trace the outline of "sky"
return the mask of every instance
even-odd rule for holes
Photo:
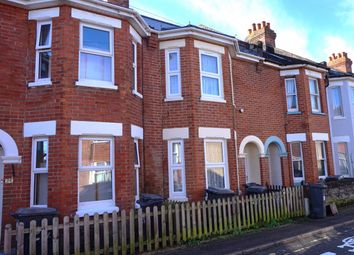
[[[350,58],[354,60],[354,0],[348,0],[130,0],[130,7],[142,14],[171,22],[180,25],[186,25],[190,23],[194,25],[204,25],[229,35],[235,35],[239,39],[244,40],[253,23],[270,22],[272,29],[277,33],[276,47],[311,59],[318,62],[327,61],[329,56],[333,53],[347,52]]]

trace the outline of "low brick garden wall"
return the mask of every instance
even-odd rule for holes
[[[347,179],[325,183],[328,187],[325,192],[326,198],[326,203],[329,204],[334,202],[337,206],[342,206],[352,204],[354,204],[354,178],[345,178]]]

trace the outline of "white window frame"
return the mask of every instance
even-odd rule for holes
[[[313,113],[321,113],[321,106],[320,91],[319,87],[318,80],[313,78],[309,78],[309,85],[310,99],[311,109]],[[311,91],[311,81],[315,81],[315,82],[317,89],[318,93],[316,94],[312,94]],[[314,109],[312,105],[312,96],[315,96],[317,100],[318,105],[318,109]]]
[[[49,70],[49,77],[47,78],[39,78],[39,57],[41,52],[52,52],[52,22],[51,20],[48,20],[44,21],[39,21],[37,22],[36,33],[36,45],[35,50],[36,48],[35,65],[35,81],[28,84],[29,87],[51,85],[51,70]],[[41,33],[41,27],[44,25],[50,25],[49,37],[49,41],[48,45],[39,46],[39,42]],[[51,62],[50,65],[51,67]]]
[[[305,174],[304,163],[303,152],[302,145],[303,143],[299,141],[294,141],[290,143],[291,159],[292,175],[294,182],[294,183],[298,183],[305,180]],[[294,144],[295,143],[299,143],[300,145],[300,149],[302,165],[302,176],[304,177],[296,177],[294,176],[293,155],[293,151],[292,144]]]
[[[341,87],[337,86],[331,88],[332,96],[332,109],[334,118],[343,118],[344,116],[343,100],[342,99]],[[336,115],[334,101],[335,90],[338,90],[339,92],[339,98],[341,111],[341,115]]]
[[[137,157],[138,164],[135,164],[135,160],[134,161],[135,179],[136,188],[135,192],[136,192],[135,198],[136,208],[140,208],[140,206],[137,202],[140,198],[140,186],[139,188],[140,180],[139,176],[140,172],[140,166],[141,168],[140,161],[139,148],[139,144],[138,139],[134,139],[134,153],[136,153]],[[135,159],[135,157],[133,158]]]
[[[337,142],[336,144],[335,142],[336,148],[335,147],[336,151],[336,155],[338,162],[338,171],[340,171],[336,174],[342,174],[340,169],[340,165],[339,161],[340,163],[338,148],[338,144],[345,144],[345,156],[348,168],[348,173],[343,175],[349,177],[350,175],[351,166],[349,156],[348,143],[346,142]]]
[[[79,79],[76,83],[77,86],[82,86],[102,88],[113,89],[118,89],[118,87],[114,85],[114,30],[111,28],[89,24],[82,22],[80,24],[80,35],[79,42],[80,40],[79,54],[78,75],[78,79]],[[111,57],[112,61],[111,70],[111,81],[107,81],[87,79],[80,79],[81,61],[81,53],[92,54],[107,57]],[[108,52],[99,50],[87,49],[83,48],[83,27],[87,27],[108,32],[109,32],[110,42],[110,51]]]
[[[133,57],[132,61],[133,75],[134,75],[132,85],[133,89],[132,92],[133,94],[137,94],[138,92],[138,72],[137,53],[137,43],[134,41],[132,41]]]
[[[165,52],[165,62],[166,82],[166,99],[171,99],[182,100],[182,93],[181,78],[181,74],[180,55],[180,51],[179,47],[174,49],[166,49]],[[172,76],[177,76],[178,80],[178,93],[176,94],[171,94],[170,91],[170,77]],[[173,53],[177,53],[177,70],[175,71],[170,71],[170,66],[169,55]]]
[[[350,99],[352,110],[351,108],[352,114],[352,118],[354,118],[354,87],[349,88],[351,89],[351,94]]]
[[[220,167],[224,168],[224,177],[225,189],[229,189],[230,187],[228,171],[228,161],[227,154],[228,156],[227,149],[227,141],[222,139],[204,139],[204,148],[205,168],[205,172],[206,188],[208,188],[208,177],[207,170],[210,166],[210,168]],[[215,143],[220,142],[222,143],[223,155],[224,162],[222,163],[208,163],[207,160],[207,148],[206,144],[210,142],[214,142]]]
[[[286,78],[285,81],[285,89],[286,99],[287,111],[290,112],[298,112],[299,110],[298,99],[297,92],[297,88],[296,79],[294,78]],[[288,94],[287,91],[287,81],[289,80],[294,80],[295,88],[295,93],[293,94]],[[288,97],[290,97],[291,96],[295,96],[296,98],[296,108],[294,109],[289,109],[288,106],[288,100],[287,102]]]
[[[319,178],[323,179],[328,176],[328,171],[327,160],[326,149],[326,145],[325,141],[316,141],[316,144],[321,144],[321,149],[322,149],[324,154],[324,158],[317,158],[318,153],[317,152],[317,146],[316,148],[316,152],[317,168],[318,166],[318,161],[324,161],[325,165],[324,163],[325,170],[324,168],[325,175],[321,175],[321,177],[319,174]],[[322,155],[322,152],[321,153]]]
[[[221,55],[217,53],[211,52],[209,51],[199,50],[199,59],[200,77],[201,95],[201,99],[207,101],[225,102],[224,97],[223,79],[223,75],[221,60]],[[219,89],[219,96],[214,95],[206,94],[203,93],[203,76],[218,79]],[[211,73],[203,71],[202,70],[202,55],[212,56],[217,58],[218,74]]]
[[[184,141],[183,139],[180,139],[176,140],[169,140],[168,143],[168,157],[169,177],[169,199],[172,200],[178,200],[183,201],[187,200],[186,193],[186,186],[185,167],[184,146]],[[174,169],[181,169],[182,173],[182,191],[180,192],[176,192],[174,191],[173,182],[173,173]],[[180,143],[181,145],[181,164],[174,164],[173,161],[173,154],[172,156],[173,148],[173,144],[175,143]]]
[[[47,205],[35,205],[34,202],[35,194],[34,196],[35,189],[34,185],[35,177],[34,179],[35,174],[48,174],[49,154],[49,139],[46,137],[34,137],[32,140],[32,150],[31,167],[32,171],[31,172],[31,183],[30,202],[30,206],[33,207],[47,208]],[[48,147],[47,164],[45,168],[37,168],[36,166],[37,152],[37,142],[41,142],[42,141],[47,141],[48,145]],[[47,193],[48,195],[48,191],[47,189]]]
[[[114,159],[114,138],[110,137],[95,137],[85,136],[79,138],[78,163],[77,188],[78,190],[77,195],[78,211],[86,211],[84,210],[91,211],[104,211],[104,208],[111,208],[115,206],[115,177],[114,164],[115,166]],[[79,192],[80,186],[80,181],[79,183],[80,177],[78,173],[88,171],[95,171],[97,170],[111,170],[112,176],[112,199],[98,201],[84,202],[80,202],[80,196]],[[110,158],[111,166],[97,166],[99,167],[91,166],[82,166],[82,140],[101,140],[110,142]]]

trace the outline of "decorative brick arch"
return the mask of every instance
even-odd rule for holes
[[[0,129],[0,144],[3,150],[4,155],[2,157],[3,162],[6,163],[19,163],[21,162],[21,158],[18,153],[18,148],[15,141],[14,140],[9,134],[4,131]]]
[[[245,148],[248,143],[252,143],[256,145],[259,151],[260,155],[260,157],[265,157],[265,151],[263,143],[257,136],[250,135],[250,136],[245,137],[242,141],[240,145],[239,154],[240,157],[245,157]]]
[[[265,153],[269,153],[268,151],[270,144],[275,143],[277,144],[279,148],[281,158],[282,157],[286,157],[287,155],[287,153],[286,148],[284,144],[280,138],[276,136],[270,136],[266,141],[264,145]]]

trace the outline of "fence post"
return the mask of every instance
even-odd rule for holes
[[[4,251],[5,255],[10,255],[11,253],[11,245],[12,237],[11,239],[12,235],[11,237],[12,228],[11,224],[7,224],[5,227],[4,240]]]
[[[192,237],[193,239],[196,238],[197,234],[196,215],[196,211],[195,202],[192,202]]]
[[[74,251],[75,255],[79,255],[80,253],[80,223],[79,216],[77,215],[75,215],[74,220]]]
[[[147,250],[150,251],[151,251],[152,247],[151,246],[151,222],[150,207],[147,207],[145,211],[146,219],[146,227],[147,243]]]
[[[155,244],[154,247],[156,251],[159,247],[159,225],[158,214],[158,210],[157,206],[154,206],[153,209],[154,226],[154,240]]]
[[[208,226],[207,218],[207,214],[206,201],[203,201],[202,204],[203,224],[203,235],[206,236],[208,235],[208,229],[207,224]]]
[[[187,239],[186,221],[186,216],[185,203],[182,203],[181,206],[181,217],[182,233],[182,240],[185,242]],[[177,215],[176,218],[177,220]],[[179,220],[179,217],[178,218]],[[178,232],[179,234],[179,231]]]
[[[161,207],[161,232],[162,244],[162,248],[165,248],[167,243],[166,232],[166,212],[165,207],[163,204]]]
[[[121,244],[122,248],[122,253],[123,255],[127,254],[127,239],[126,220],[126,212],[127,211],[123,210],[121,212],[121,234],[122,240]],[[96,254],[98,254],[97,252]]]
[[[17,255],[23,255],[24,253],[24,223],[20,222],[17,225],[16,235],[17,247]]]
[[[138,231],[139,243],[138,247],[139,245],[139,253],[142,253],[144,248],[144,243],[143,226],[143,219],[142,210],[140,207],[138,210]]]
[[[63,238],[64,242],[63,243],[63,247],[64,255],[69,255],[70,253],[70,247],[69,224],[69,217],[67,216],[65,216],[63,220]]]
[[[48,221],[45,217],[41,222],[41,254],[43,255],[47,255],[48,253]]]
[[[187,228],[187,238],[190,239],[191,239],[191,223],[190,208],[190,204],[188,201],[186,204],[186,212]]]
[[[169,245],[172,246],[173,246],[174,242],[174,238],[173,223],[173,219],[172,206],[170,203],[168,206],[168,221],[169,237]]]
[[[226,202],[226,198],[223,198],[222,201],[223,221],[224,232],[227,233],[228,231],[227,213]]]
[[[201,204],[199,200],[197,203],[197,217],[198,233],[198,238],[201,238],[202,236],[202,225],[201,210]]]
[[[84,216],[84,246],[85,254],[88,255],[91,253],[90,246],[90,229],[89,216],[90,215],[86,214]]]
[[[95,254],[99,254],[100,252],[100,237],[99,220],[99,216],[96,212],[94,215],[94,248]]]
[[[180,230],[180,220],[179,209],[179,205],[177,202],[175,205],[175,214],[176,230],[176,240],[177,244],[180,244],[181,237]],[[185,204],[182,204],[182,217],[183,219],[184,211],[183,213],[184,208],[183,205]],[[182,223],[183,225],[183,222]]]
[[[36,222],[37,221],[33,220],[30,223],[30,225],[29,246],[30,255],[35,255],[36,253]]]
[[[53,255],[59,255],[59,221],[58,217],[54,217],[53,220]]]
[[[110,254],[109,253],[109,218],[108,213],[104,213],[103,216],[103,228],[104,248],[103,253],[106,255]]]
[[[135,252],[135,218],[134,209],[132,209],[130,210],[129,219],[129,224],[130,244],[130,254],[134,254]]]
[[[112,216],[112,233],[113,249],[113,253],[114,255],[118,255],[119,247],[119,243],[118,226],[118,218],[117,211],[113,211]]]

